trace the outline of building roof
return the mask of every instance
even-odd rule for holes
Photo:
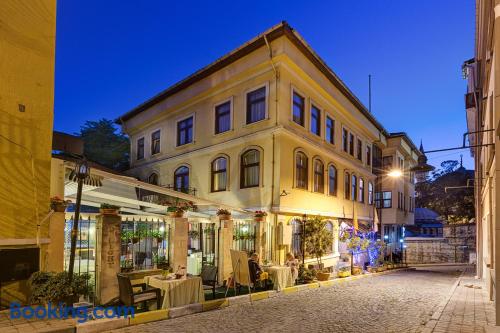
[[[278,24],[212,63],[173,85],[116,119],[116,123],[121,124],[165,99],[189,87],[195,83],[231,64],[261,47],[266,46],[266,39],[270,42],[282,36],[286,37],[309,59],[342,94],[346,96],[353,105],[380,131],[385,135],[389,134],[382,125],[375,118],[355,95],[312,49],[303,39],[285,20]]]
[[[441,221],[438,213],[430,209],[426,208],[415,208],[414,216],[415,218],[415,222],[416,224],[421,223],[440,223]]]
[[[416,146],[407,134],[406,132],[393,132],[389,134],[389,138],[391,138],[402,137],[408,144],[411,148],[417,155],[421,155],[422,153]],[[422,142],[421,145],[422,147]]]

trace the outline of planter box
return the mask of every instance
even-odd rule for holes
[[[357,266],[354,266],[352,270],[352,275],[358,275],[362,274],[362,268]]]
[[[341,278],[343,278],[351,276],[351,272],[349,271],[339,271],[338,273],[338,277]]]
[[[254,221],[259,222],[263,222],[265,219],[265,217],[254,217]]]
[[[231,220],[231,215],[221,214],[222,215],[218,215],[220,221],[226,221]]]
[[[65,212],[66,208],[67,208],[67,204],[59,203],[52,203],[50,208],[56,212]]]
[[[100,208],[100,214],[105,215],[118,215],[119,209],[112,209],[104,208]]]
[[[182,218],[184,216],[184,212],[168,212],[168,216],[172,218]]]
[[[330,273],[317,272],[316,276],[319,281],[325,281],[329,280],[330,276]]]

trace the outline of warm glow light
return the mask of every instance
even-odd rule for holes
[[[388,176],[395,178],[398,178],[402,176],[402,174],[401,170],[397,169],[393,169],[395,170],[391,170],[388,174]]]

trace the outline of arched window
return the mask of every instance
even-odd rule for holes
[[[301,258],[302,256],[302,233],[303,229],[302,222],[298,219],[294,219],[291,221],[292,231],[292,241],[291,248],[292,252],[296,258]]]
[[[351,199],[350,198],[350,174],[347,172],[346,171],[344,178],[344,198],[347,200]]]
[[[364,182],[363,178],[360,178],[359,181],[359,192],[358,196],[359,202],[364,203],[365,199],[364,190]]]
[[[174,190],[179,191],[187,193],[189,192],[189,168],[185,166],[182,166],[175,170],[174,175]]]
[[[211,192],[225,191],[227,188],[227,159],[223,157],[219,157],[214,160],[211,164]]]
[[[336,196],[337,194],[337,169],[332,165],[329,166],[328,177],[329,181],[328,186],[328,191],[329,195]]]
[[[151,173],[149,177],[148,178],[148,183],[153,185],[157,185],[159,184],[158,179],[158,174],[156,173]]]
[[[323,162],[318,159],[314,161],[314,192],[323,193],[324,193],[324,166]]]
[[[241,157],[241,172],[240,187],[242,188],[259,187],[260,169],[260,154],[258,150],[253,149],[245,152]]]
[[[354,175],[352,175],[351,186],[352,187],[351,192],[351,199],[352,201],[356,201],[357,199],[357,177]]]
[[[373,185],[370,181],[368,184],[368,204],[371,205],[373,204]]]
[[[301,152],[297,152],[296,155],[295,159],[296,171],[296,186],[297,188],[306,189],[308,188],[308,160],[307,156],[303,153]]]

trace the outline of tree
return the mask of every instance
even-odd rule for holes
[[[469,179],[474,179],[474,171],[465,169],[461,164],[458,168],[459,161],[445,161],[441,163],[441,168],[433,172],[432,176],[429,180],[416,184],[416,191],[418,195],[416,199],[416,206],[432,209],[442,216],[448,221],[453,220],[469,220],[475,217],[474,202],[474,187],[466,187]]]
[[[103,119],[96,121],[86,121],[77,134],[84,140],[84,153],[87,159],[109,168],[120,171],[127,169],[129,165],[129,148],[130,144],[127,136],[119,131],[110,119]]]
[[[318,264],[319,268],[322,269],[322,263],[321,258],[332,248],[333,240],[333,235],[326,227],[328,222],[318,217],[314,217],[307,220],[305,227],[305,248],[306,254],[316,257]]]

